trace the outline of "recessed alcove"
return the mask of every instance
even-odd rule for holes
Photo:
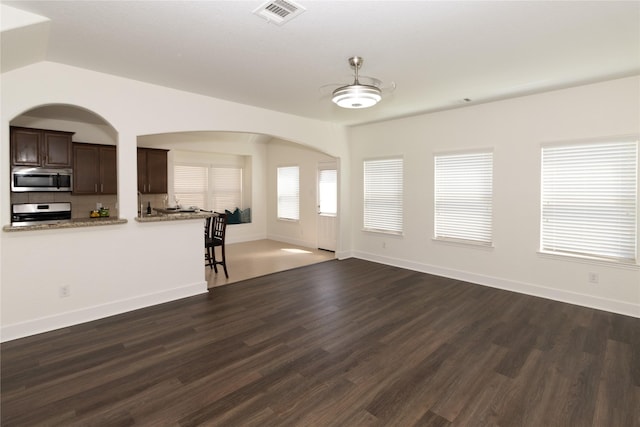
[[[48,104],[32,108],[13,118],[10,122],[11,126],[69,132],[73,132],[72,141],[74,145],[82,143],[92,146],[107,146],[114,147],[115,151],[110,157],[111,161],[116,163],[112,169],[110,178],[112,182],[117,182],[117,156],[118,134],[115,128],[97,113],[80,106],[65,104]],[[11,192],[10,197],[11,204],[20,203],[70,202],[72,207],[72,218],[88,218],[92,210],[96,210],[98,206],[108,207],[112,217],[119,217],[117,184],[107,191],[97,182],[94,191],[84,192]],[[75,181],[79,176],[74,176]]]

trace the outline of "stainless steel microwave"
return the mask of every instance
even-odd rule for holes
[[[64,168],[53,168],[27,167],[14,167],[11,172],[11,191],[16,192],[72,192],[73,175],[72,169]]]

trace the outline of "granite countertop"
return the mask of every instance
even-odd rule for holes
[[[156,213],[150,214],[144,214],[134,219],[138,222],[153,222],[174,221],[196,219],[203,219],[215,215],[214,213],[205,211],[193,210],[183,210],[181,211],[173,209],[153,208]]]
[[[32,225],[17,226],[9,225],[5,225],[2,229],[7,232],[63,229],[100,226],[122,224],[126,224],[128,220],[115,217],[88,218],[77,218],[53,224],[42,224],[36,223]],[[157,208],[159,209],[153,209],[157,212],[149,215],[145,214],[139,217],[135,217],[135,221],[143,223],[152,222],[178,221],[182,220],[203,219],[215,215],[211,212],[195,210],[181,211]]]
[[[26,231],[41,230],[62,229],[101,226],[109,225],[124,224],[128,222],[127,219],[123,219],[115,217],[106,217],[92,218],[86,217],[88,218],[77,218],[53,224],[38,224],[19,226],[7,225],[3,226],[3,231]]]

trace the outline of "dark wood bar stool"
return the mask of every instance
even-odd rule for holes
[[[215,215],[207,219],[205,223],[205,249],[206,265],[214,269],[217,274],[218,271],[217,266],[222,264],[226,278],[229,278],[226,263],[225,244],[225,240],[227,221],[227,215],[223,213],[215,213]],[[216,257],[216,247],[221,247],[221,259],[219,262]]]

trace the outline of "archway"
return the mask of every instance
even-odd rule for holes
[[[339,165],[338,159],[314,148],[268,135],[244,132],[194,131],[137,136],[138,147],[169,150],[169,182],[175,179],[172,169],[177,165],[184,166],[210,168],[241,167],[243,180],[243,202],[239,209],[251,211],[251,221],[229,225],[226,241],[231,245],[240,245],[248,251],[256,251],[256,258],[273,257],[271,262],[276,269],[289,265],[293,268],[297,260],[291,259],[306,257],[318,262],[333,258],[334,254],[325,252],[318,256],[317,195],[318,163],[330,161]],[[276,169],[285,164],[299,164],[301,185],[300,210],[301,217],[296,221],[279,220],[276,213]],[[287,244],[281,251],[273,249],[274,245],[261,242],[253,247],[247,243],[268,240]],[[264,263],[253,270],[259,275],[270,271]],[[207,280],[210,285],[220,284],[220,280],[207,274]],[[237,277],[230,271],[231,280],[222,280],[223,284],[236,281]],[[173,203],[174,191],[169,184],[169,201]],[[238,206],[234,205],[229,207],[222,206],[222,210],[232,210]]]
[[[110,215],[118,217],[117,158],[118,132],[110,123],[97,113],[80,106],[65,104],[49,104],[38,106],[25,111],[12,119],[9,123],[12,128],[65,132],[72,134],[68,150],[69,163],[53,166],[62,168],[67,166],[72,172],[72,187],[68,191],[54,192],[35,191],[10,193],[10,205],[19,204],[53,202],[70,204],[71,218],[85,218],[100,207],[107,208]]]

